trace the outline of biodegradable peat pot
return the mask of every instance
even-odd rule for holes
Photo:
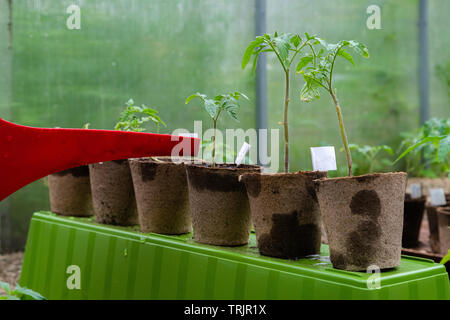
[[[127,226],[137,224],[138,220],[135,197],[133,187],[132,178],[127,159],[122,160],[117,160],[99,163],[89,165],[93,205],[96,221],[100,223],[106,224]]]
[[[450,224],[450,206],[445,206],[447,207],[441,207],[437,208],[437,215],[439,234],[439,240],[440,254],[446,255],[450,249],[450,228],[449,230]]]
[[[235,246],[247,244],[251,226],[251,221],[249,203],[244,183],[239,181],[239,176],[245,173],[260,172],[262,167],[251,165],[241,165],[237,167],[233,164],[216,164],[215,168],[207,164],[200,165],[196,164],[186,164],[187,171],[189,194],[190,211],[192,219],[195,241],[201,243],[224,246]]]
[[[430,238],[430,242],[431,248],[434,253],[441,253],[440,236],[440,231],[437,210],[446,206],[433,206],[427,202],[426,206],[426,210],[429,227]],[[450,194],[445,194],[447,203],[450,203]]]
[[[162,234],[184,234],[191,232],[191,219],[189,211],[189,202],[187,180],[185,165],[183,161],[191,161],[177,158],[175,162],[169,157],[159,157],[157,158],[145,158],[129,159],[130,166],[136,198],[139,221],[142,232],[152,232]]]
[[[335,268],[353,271],[366,271],[368,266],[375,265],[380,269],[393,268],[400,264],[401,258],[404,200],[407,174],[403,172],[395,173],[378,173],[352,177],[321,179],[315,181],[315,188],[330,247],[330,260]]]
[[[423,197],[413,199],[409,193],[405,194],[404,209],[404,216],[403,227],[402,242],[402,246],[406,248],[416,247],[419,242],[419,236],[423,215],[425,210],[426,196],[421,196]]]
[[[264,255],[288,259],[295,259],[320,252],[321,238],[321,222],[320,213],[314,188],[314,180],[326,177],[327,172],[303,172],[272,174],[245,174],[240,178],[245,184],[249,199],[252,219],[256,234],[259,252]]]
[[[76,216],[80,217],[85,216],[92,216],[93,212],[91,192],[88,166],[81,166],[59,172],[48,176],[50,203],[51,212],[61,215],[68,216]]]

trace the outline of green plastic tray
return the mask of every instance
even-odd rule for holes
[[[88,218],[70,218],[58,216],[47,212],[40,212],[33,215],[28,238],[20,284],[36,291],[50,299],[450,299],[449,279],[444,266],[422,258],[403,256],[401,265],[397,268],[381,273],[381,289],[369,289],[366,284],[370,274],[359,272],[350,272],[333,269],[328,259],[328,246],[322,245],[320,256],[294,261],[265,257],[258,254],[254,233],[250,236],[250,245],[232,248],[203,245],[193,242],[191,235],[173,236],[139,233],[136,227],[125,228],[97,224]],[[66,284],[69,276],[65,270],[72,264],[80,267],[81,289],[68,289]]]

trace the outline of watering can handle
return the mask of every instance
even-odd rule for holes
[[[49,128],[37,128],[19,125],[8,122],[0,118],[0,202],[19,189],[34,181],[50,174],[86,164],[106,161],[148,156],[170,156],[174,147],[178,146],[177,150],[182,149],[181,153],[175,155],[192,156],[197,156],[200,140],[196,138],[160,134],[106,130]]]

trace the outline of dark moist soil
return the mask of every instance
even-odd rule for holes
[[[409,248],[414,247],[418,245],[420,229],[422,221],[425,208],[426,197],[424,196],[416,199],[412,199],[410,194],[405,194],[404,213],[404,219],[402,241],[402,247]]]
[[[84,177],[89,176],[89,168],[86,164],[86,166],[81,166],[69,169],[55,173],[54,175],[60,176],[64,176],[70,174],[75,177]]]
[[[195,165],[189,165],[189,177],[191,185],[198,191],[206,190],[222,192],[244,192],[245,188],[243,183],[239,182],[239,173],[244,173],[244,171],[257,172],[260,168],[250,165],[241,165],[239,166],[227,164],[217,164],[213,168],[211,164]],[[209,170],[205,170],[206,167]]]

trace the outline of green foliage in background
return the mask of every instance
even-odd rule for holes
[[[1,288],[5,291],[6,295],[4,295],[0,296],[0,300],[46,300],[46,298],[34,291],[25,287],[21,287],[18,283],[15,287],[16,288],[12,289],[9,283],[3,282],[0,281],[0,288]]]
[[[314,50],[312,47],[312,54],[303,58],[308,60],[305,63],[305,69],[297,68],[297,72],[302,74],[305,81],[305,83],[300,93],[301,100],[308,102],[320,98],[320,93],[319,89],[325,89],[331,96],[335,105],[339,123],[342,138],[347,157],[348,175],[352,176],[352,159],[339,102],[337,96],[336,89],[333,88],[333,74],[336,58],[340,57],[345,59],[354,65],[355,64],[353,58],[345,48],[348,47],[358,54],[365,58],[369,58],[369,51],[365,45],[354,40],[342,40],[335,44],[331,44],[320,38],[314,36],[310,36],[306,33],[307,39],[312,41],[315,45],[320,45],[322,48]],[[311,64],[311,66],[306,65]]]
[[[150,121],[157,127],[157,133],[160,129],[160,125],[167,126],[161,119],[158,115],[158,111],[154,109],[150,108],[143,104],[139,106],[134,105],[133,99],[129,99],[126,104],[126,108],[120,115],[119,122],[115,125],[115,130],[129,131],[140,132],[147,130],[141,126]]]
[[[407,172],[412,176],[419,177],[427,177],[434,178],[441,177],[445,175],[450,175],[450,118],[442,119],[432,118],[425,123],[418,131],[411,134],[407,134],[399,148],[399,152],[402,152],[395,162],[405,158]]]
[[[214,133],[212,139],[212,147],[211,151],[212,165],[214,167],[216,162],[215,158],[216,146],[216,136],[217,122],[220,116],[223,112],[227,113],[230,117],[236,121],[238,121],[238,119],[236,111],[239,107],[239,102],[240,96],[248,100],[250,99],[244,94],[236,91],[228,94],[222,94],[216,95],[213,99],[209,99],[206,95],[200,93],[196,93],[191,95],[186,99],[185,104],[187,104],[193,99],[198,98],[202,100],[205,109],[209,115],[212,120],[213,124]]]
[[[349,144],[349,148],[352,153],[353,164],[352,169],[355,176],[371,173],[378,172],[383,172],[390,168],[392,164],[392,161],[389,156],[393,156],[393,152],[392,148],[386,145],[374,146],[365,145]],[[345,151],[343,148],[339,151]]]

